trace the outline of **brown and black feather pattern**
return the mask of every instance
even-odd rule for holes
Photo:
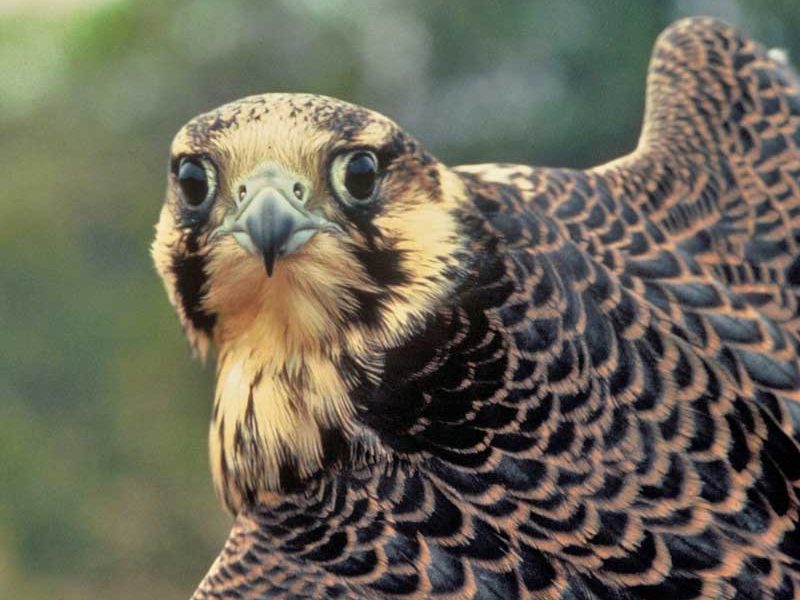
[[[385,375],[378,386],[365,383],[353,393],[359,416],[392,453],[312,482],[302,491],[242,512],[224,550],[194,598],[524,598],[583,599],[800,598],[800,533],[798,527],[800,348],[800,87],[790,68],[722,23],[696,18],[672,26],[658,40],[649,74],[646,123],[638,150],[628,157],[589,171],[497,165],[458,168],[477,209],[463,216],[478,260],[451,302],[439,308],[420,333],[386,356]]]

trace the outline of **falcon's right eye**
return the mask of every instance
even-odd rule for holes
[[[199,208],[205,204],[213,197],[216,186],[216,175],[213,165],[208,159],[201,157],[182,157],[177,165],[176,178],[181,191],[182,198],[187,205],[193,208]]]

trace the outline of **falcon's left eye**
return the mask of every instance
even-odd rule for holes
[[[335,159],[332,169],[332,182],[335,191],[342,201],[349,205],[365,204],[374,197],[378,182],[378,160],[373,152],[365,150],[357,150],[340,156]]]
[[[176,177],[184,202],[192,208],[198,208],[204,205],[214,194],[216,186],[216,173],[212,164],[208,159],[200,157],[182,157],[177,166]]]

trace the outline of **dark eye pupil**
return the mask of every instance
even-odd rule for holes
[[[360,152],[353,155],[347,164],[344,183],[347,190],[355,199],[364,200],[370,197],[373,193],[377,176],[377,166],[372,155],[365,152]]]
[[[179,186],[187,203],[193,206],[198,206],[204,202],[208,193],[208,182],[205,170],[201,164],[194,159],[186,158],[181,160],[177,176]]]

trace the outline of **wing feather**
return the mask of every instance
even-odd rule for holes
[[[671,26],[657,41],[649,74],[645,122],[637,149],[631,155],[587,171],[492,164],[457,168],[489,227],[503,240],[502,285],[491,287],[478,274],[466,302],[437,312],[419,338],[387,354],[382,387],[360,400],[379,439],[405,457],[362,473],[342,473],[320,484],[334,491],[292,496],[272,507],[258,507],[239,516],[226,546],[194,597],[358,597],[362,595],[424,597],[790,598],[800,596],[798,403],[800,330],[800,82],[785,61],[716,20],[688,19]]]

